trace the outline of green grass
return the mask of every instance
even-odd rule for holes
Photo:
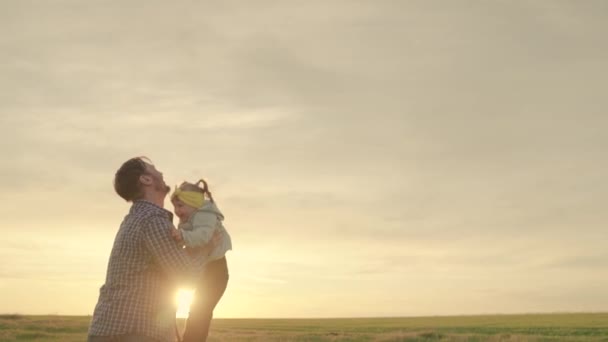
[[[300,341],[402,342],[431,341],[501,341],[510,342],[531,341],[538,342],[561,341],[608,341],[608,313],[596,313],[592,314],[548,314],[429,317],[391,318],[321,319],[217,319],[213,321],[209,342],[226,341]],[[68,342],[85,341],[90,317],[86,316],[38,316],[0,315],[0,341],[57,341]]]

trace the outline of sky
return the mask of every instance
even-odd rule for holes
[[[225,218],[235,249],[227,254],[231,280],[214,317],[351,317],[446,315],[502,313],[606,311],[608,307],[607,169],[608,3],[604,1],[356,1],[44,1],[12,0],[0,2],[0,233],[0,313],[89,315],[93,312],[116,231],[130,206],[115,194],[111,184],[117,167],[132,156],[149,156],[171,186],[205,177]]]

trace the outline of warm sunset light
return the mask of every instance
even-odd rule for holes
[[[136,237],[118,232],[131,207],[113,188],[116,171],[129,157],[148,156],[172,191],[182,182],[206,179],[233,245],[225,254],[229,279],[213,312],[213,319],[372,317],[550,312],[608,311],[608,184],[606,180],[608,140],[608,0],[471,1],[348,1],[0,1],[0,269],[0,313],[28,315],[93,315],[100,297],[123,288],[114,284],[111,264],[138,271],[126,277],[164,273],[154,281],[171,281],[160,302],[138,288],[122,300],[143,298],[142,303],[178,304],[178,317],[187,317],[197,283],[180,282],[184,270],[162,266],[166,253],[144,258],[145,268],[121,255],[110,262],[113,250],[137,257],[153,255],[147,228]],[[167,241],[181,217],[163,218]],[[224,272],[212,273],[211,289],[223,288]],[[174,205],[168,193],[161,206],[175,215]],[[136,282],[142,289],[166,289],[149,281]],[[120,236],[133,243],[114,245]]]
[[[184,289],[179,289],[176,294],[175,298],[177,306],[177,318],[187,318],[189,313],[190,306],[194,297],[194,290]]]

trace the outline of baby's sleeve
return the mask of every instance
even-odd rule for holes
[[[217,226],[218,218],[216,214],[212,212],[199,211],[195,213],[192,219],[192,230],[181,230],[184,243],[187,247],[199,247],[208,243],[212,237],[215,229]]]

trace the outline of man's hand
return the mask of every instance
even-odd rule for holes
[[[219,229],[216,229],[209,244],[212,250],[214,249],[222,243],[222,235]]]
[[[172,229],[171,234],[173,239],[178,242],[183,242],[183,237],[181,231],[178,229]]]
[[[210,241],[205,245],[201,247],[201,254],[209,256],[215,248],[221,244],[222,240],[222,235],[220,231],[216,229]]]

